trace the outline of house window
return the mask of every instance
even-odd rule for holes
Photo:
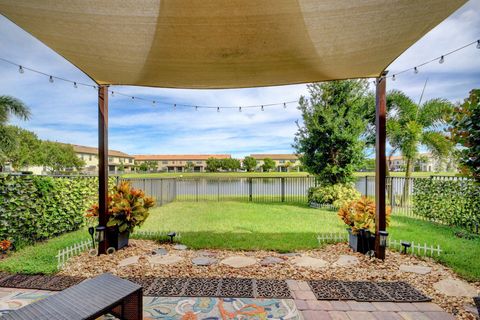
[[[168,164],[168,161],[162,161],[162,164]]]
[[[108,160],[109,162],[113,162],[113,157],[109,157]]]
[[[196,161],[196,164],[202,164],[202,161]]]
[[[92,161],[92,155],[89,155],[89,161]]]
[[[129,161],[130,164],[133,163],[133,159],[130,158]]]
[[[280,165],[281,164],[284,164],[285,162],[285,160],[279,160]]]

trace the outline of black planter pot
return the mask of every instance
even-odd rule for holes
[[[116,227],[112,227],[114,228],[108,228],[108,233],[107,231],[108,236],[108,240],[109,246],[114,248],[117,250],[121,249],[124,247],[128,246],[129,240],[129,231],[119,232],[118,228]]]
[[[353,251],[358,252],[365,254],[366,253],[370,250],[374,250],[375,242],[375,236],[371,234],[368,230],[359,230],[358,234],[353,234],[351,228],[347,229],[347,230],[349,234],[349,245],[352,249]]]

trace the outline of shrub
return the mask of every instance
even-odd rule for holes
[[[422,216],[430,220],[443,222],[445,224],[471,228],[480,223],[480,185],[471,180],[449,180],[427,179],[415,179],[413,197],[414,212],[418,215]]]
[[[376,216],[375,211],[376,208],[375,203],[372,199],[365,197],[361,197],[360,199],[349,202],[339,209],[338,215],[343,222],[352,229],[352,233],[356,234],[360,229],[367,229],[374,234],[375,230],[375,220]],[[391,209],[390,207],[386,207],[386,225],[389,225]]]
[[[88,207],[95,201],[98,190],[98,181],[96,177],[66,177],[22,176],[5,175],[0,177],[0,239],[6,239],[13,240],[17,248],[19,243],[30,243],[52,237],[68,231],[76,230],[83,225],[85,221],[83,214]],[[115,179],[111,177],[110,184],[115,185]]]
[[[328,204],[338,208],[351,201],[359,199],[361,196],[360,192],[358,192],[352,184],[337,184],[333,185],[330,185],[310,188],[308,192],[308,200],[311,204],[313,202],[321,204]]]
[[[154,206],[155,202],[153,198],[145,196],[145,194],[142,190],[132,188],[129,182],[123,181],[118,186],[114,187],[108,199],[109,203],[108,208],[109,219],[107,223],[107,227],[118,227],[119,232],[127,231],[132,232],[135,227],[143,225],[149,214],[148,209]],[[99,211],[98,203],[93,204],[88,211],[86,217],[91,218],[98,217]]]

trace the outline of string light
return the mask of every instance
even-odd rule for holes
[[[399,75],[413,70],[415,74],[419,74],[419,68],[425,65],[436,61],[440,64],[444,63],[446,56],[453,54],[475,44],[477,49],[480,49],[480,39],[479,39],[444,54],[438,57],[409,68],[384,77],[382,78],[391,78],[394,82],[397,76]],[[19,73],[23,74],[25,70],[27,70],[48,77],[50,83],[54,83],[54,78],[66,82],[72,83],[74,88],[78,88],[78,86],[90,87],[96,89],[100,86],[70,80],[65,78],[51,75],[44,72],[23,66],[9,60],[0,57],[0,60],[17,67]],[[200,108],[207,109],[216,108],[218,113],[222,109],[238,108],[239,112],[242,112],[242,108],[260,108],[262,112],[267,107],[282,106],[285,110],[288,103],[298,103],[298,100],[285,102],[260,105],[255,105],[239,107],[229,106],[222,107],[179,104],[179,106],[190,108],[195,108],[196,112]],[[122,92],[116,92],[117,95],[129,97],[133,100],[136,100],[149,102],[154,105],[159,101],[142,98],[121,93]],[[178,104],[173,104],[173,110],[175,111]],[[111,91],[111,97],[115,96],[115,92]]]

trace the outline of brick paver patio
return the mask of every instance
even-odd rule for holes
[[[201,298],[183,297],[144,297],[144,319],[164,319],[166,314],[158,314],[157,310],[168,313],[168,317],[172,319],[182,319],[197,320],[206,318],[211,319],[256,319],[273,318],[278,319],[333,320],[351,320],[355,319],[364,320],[444,320],[455,319],[454,315],[444,312],[438,305],[429,302],[425,303],[362,302],[352,301],[318,301],[305,281],[288,280],[287,282],[294,299],[259,299],[237,298],[211,298],[205,297]],[[12,309],[16,309],[52,293],[48,291],[24,289],[0,288],[0,314]]]
[[[288,280],[287,283],[292,293],[296,305],[305,320],[351,320],[355,319],[366,320],[441,320],[449,320],[456,318],[452,315],[445,312],[437,305],[431,302],[413,303],[373,302],[341,301],[317,301],[308,284],[304,281]]]

